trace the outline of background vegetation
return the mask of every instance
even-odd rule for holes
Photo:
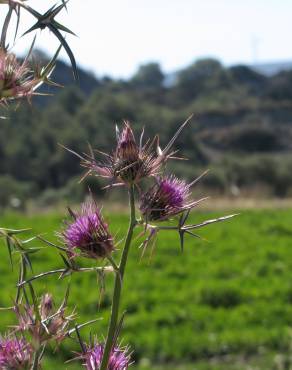
[[[151,63],[142,66],[130,80],[116,80],[109,77],[97,78],[85,71],[79,70],[79,82],[73,85],[71,69],[59,61],[55,71],[54,79],[64,85],[66,89],[43,91],[57,94],[54,98],[35,97],[32,106],[24,105],[14,112],[5,112],[11,118],[0,122],[0,185],[1,189],[0,206],[19,204],[15,199],[21,201],[23,206],[28,199],[38,200],[41,206],[48,205],[61,199],[80,200],[89,183],[80,186],[75,185],[81,173],[76,158],[60,147],[58,142],[78,152],[88,151],[87,142],[101,150],[111,150],[114,139],[114,125],[125,119],[132,121],[138,134],[142,126],[146,127],[146,137],[151,137],[159,131],[162,145],[166,144],[179,125],[193,112],[195,116],[192,123],[179,138],[176,147],[183,147],[182,155],[190,158],[191,162],[175,164],[177,173],[192,178],[207,167],[213,169],[203,184],[213,192],[237,195],[253,194],[282,197],[291,196],[292,182],[292,161],[291,156],[292,144],[292,71],[283,72],[271,77],[262,76],[245,66],[224,67],[217,60],[207,59],[198,61],[173,75],[164,75],[157,63]]]
[[[141,253],[136,242],[132,249],[125,284],[124,306],[127,310],[123,335],[124,343],[130,343],[134,352],[134,358],[139,370],[159,370],[246,369],[279,370],[291,368],[292,287],[291,282],[291,224],[292,210],[245,211],[238,217],[226,223],[213,225],[201,231],[201,236],[207,238],[209,242],[192,239],[187,240],[184,255],[180,252],[177,235],[169,233],[160,235],[158,244],[150,260],[150,252],[140,261]],[[101,338],[106,326],[112,278],[106,278],[106,292],[101,301],[94,274],[72,276],[70,306],[76,306],[83,321],[100,315],[104,319],[90,327]],[[47,231],[46,238],[55,240],[54,232],[60,230],[61,214],[38,215],[27,217],[13,213],[7,213],[0,218],[1,225],[18,228],[33,226],[33,233]],[[0,281],[0,306],[9,306],[13,297],[11,292],[17,272],[11,273],[7,251],[1,244],[0,253],[0,270],[3,277]],[[80,369],[76,363],[60,365],[72,355],[71,350],[78,350],[73,341],[67,341],[56,354],[52,354],[44,369]],[[55,249],[46,248],[34,256],[34,274],[63,265]],[[54,277],[49,277],[35,285],[39,293],[51,291],[61,300],[68,282],[63,280],[57,284]],[[121,236],[127,225],[127,215],[110,213],[112,231]],[[0,331],[14,321],[14,315],[6,311],[1,311]],[[219,215],[214,213],[198,212],[193,214],[195,221]],[[81,332],[86,339],[88,329]]]
[[[262,76],[245,66],[224,67],[214,59],[204,59],[197,62],[173,75],[164,75],[157,63],[151,63],[140,67],[136,74],[128,80],[116,80],[109,77],[98,78],[85,71],[79,70],[79,84],[72,83],[72,70],[60,61],[55,70],[55,80],[65,85],[66,89],[42,91],[56,94],[54,98],[34,97],[32,105],[24,104],[14,111],[3,110],[8,119],[0,121],[0,225],[14,228],[33,227],[33,234],[45,232],[48,239],[55,239],[54,232],[59,230],[64,215],[60,213],[38,213],[31,215],[2,210],[11,206],[23,211],[31,200],[42,209],[60,202],[70,204],[82,200],[89,185],[96,196],[109,198],[108,193],[100,190],[103,183],[91,178],[78,185],[82,173],[76,158],[58,145],[60,143],[78,152],[88,151],[87,142],[103,151],[111,150],[114,143],[114,125],[125,119],[131,120],[138,134],[145,125],[147,138],[159,132],[162,146],[166,144],[177,128],[191,113],[195,113],[195,119],[179,138],[176,145],[181,155],[189,158],[190,162],[173,162],[172,167],[176,173],[192,179],[208,167],[213,171],[201,182],[205,192],[221,195],[268,197],[290,197],[292,189],[292,71],[283,72],[271,77]],[[141,253],[138,240],[132,250],[125,286],[124,306],[127,312],[123,334],[125,344],[129,342],[134,352],[135,367],[140,370],[256,370],[289,370],[292,366],[292,344],[291,225],[292,209],[243,211],[241,216],[226,223],[211,226],[200,233],[210,241],[188,240],[184,255],[179,252],[177,234],[162,234],[150,261],[149,254],[139,264]],[[95,275],[72,276],[70,306],[79,309],[81,320],[91,319],[98,314],[105,318],[90,328],[101,338],[105,331],[113,278],[108,277],[106,294],[100,298]],[[13,299],[11,292],[18,270],[11,272],[7,251],[0,245],[0,307],[10,306]],[[76,363],[63,364],[77,348],[74,342],[69,341],[56,353],[51,353],[44,369],[81,369]],[[34,256],[34,274],[60,266],[62,262],[56,251],[46,248]],[[68,281],[56,284],[53,276],[36,284],[39,293],[51,290],[61,300]],[[127,217],[116,210],[110,214],[112,232],[119,237],[126,228]],[[10,311],[1,311],[0,332],[15,319]],[[194,213],[194,222],[219,214],[205,212]],[[115,189],[110,201],[120,199],[119,192]],[[88,329],[81,332],[87,338]]]

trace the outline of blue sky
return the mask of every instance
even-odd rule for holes
[[[292,60],[292,0],[286,0],[133,0],[70,0],[68,7],[68,14],[64,13],[57,18],[78,34],[77,38],[69,36],[67,38],[75,54],[78,64],[89,69],[100,76],[105,74],[117,77],[127,77],[133,74],[139,65],[151,61],[158,61],[165,72],[176,70],[189,64],[196,59],[207,56],[216,57],[225,64],[246,63],[285,60]],[[58,46],[53,37],[47,31],[38,35],[38,43],[51,53]],[[41,11],[46,10],[53,2],[49,0],[29,0],[30,4]],[[15,50],[22,53],[29,38],[18,40]],[[30,18],[26,15],[23,19],[23,26],[28,25]]]

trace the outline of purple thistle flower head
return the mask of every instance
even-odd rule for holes
[[[0,369],[5,370],[21,370],[28,369],[31,363],[32,359],[32,349],[31,345],[27,343],[24,339],[12,338],[0,338]]]
[[[95,259],[104,258],[114,250],[113,239],[108,230],[108,225],[104,222],[99,209],[94,201],[90,200],[82,205],[81,214],[75,214],[70,209],[70,213],[73,218],[73,222],[68,224],[67,228],[62,235],[68,250],[68,254],[73,257],[79,254],[85,257]],[[78,249],[80,253],[75,252]]]
[[[108,370],[127,370],[130,365],[130,358],[127,349],[123,349],[116,347],[112,351],[110,357],[108,365]],[[83,356],[85,360],[85,365],[87,370],[99,370],[102,360],[104,349],[104,344],[97,344],[92,348],[88,348],[86,352]]]
[[[146,220],[153,221],[161,221],[166,220],[175,215],[193,207],[197,202],[189,202],[188,200],[190,196],[190,186],[193,184],[188,184],[184,181],[180,180],[173,176],[169,176],[167,177],[161,177],[156,179],[156,183],[145,193],[141,196],[140,209],[142,214]]]

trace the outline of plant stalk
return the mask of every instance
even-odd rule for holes
[[[43,352],[43,350],[40,346],[40,348],[36,349],[33,360],[33,364],[32,365],[31,370],[37,370],[39,369],[41,356]]]
[[[107,370],[110,357],[111,351],[115,343],[116,332],[118,324],[120,304],[122,288],[123,279],[127,262],[130,247],[133,235],[133,231],[137,223],[135,213],[135,207],[134,186],[132,185],[129,189],[130,218],[130,220],[126,239],[120,262],[119,269],[119,273],[116,274],[115,281],[113,297],[111,314],[109,326],[101,365],[100,370]]]

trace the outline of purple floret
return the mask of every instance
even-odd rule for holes
[[[76,218],[76,221],[69,226],[66,232],[66,237],[67,243],[70,248],[73,248],[77,246],[87,245],[91,242],[92,238],[92,234],[94,233],[94,230],[98,229],[100,225],[100,220],[96,214],[89,214],[85,216],[80,216]]]
[[[76,215],[71,211],[75,221],[68,225],[67,229],[62,233],[69,252],[74,256],[76,253],[76,248],[79,249],[81,255],[90,258],[104,258],[114,250],[112,236],[108,233],[108,226],[104,221],[96,204],[91,201],[84,204],[80,215]]]
[[[117,347],[112,350],[109,361],[108,366],[108,370],[127,370],[130,364],[130,360],[126,350],[123,350]],[[101,365],[104,348],[104,344],[96,344],[93,348],[89,348],[86,353],[85,356],[86,363],[85,364],[87,370],[99,370]]]
[[[26,343],[24,339],[11,338],[0,338],[0,369],[5,370],[18,370],[27,369],[31,361],[31,357],[32,351],[30,346]]]
[[[190,186],[183,181],[173,176],[168,176],[170,177],[158,178],[156,182],[141,198],[140,209],[144,217],[149,220],[164,220],[189,208],[188,199],[190,194],[189,190]]]
[[[188,187],[184,181],[181,181],[173,177],[169,177],[171,178],[165,178],[160,181],[160,187],[159,191],[162,198],[163,197],[164,198],[167,205],[173,207],[179,208],[183,206],[185,200],[188,194]]]

